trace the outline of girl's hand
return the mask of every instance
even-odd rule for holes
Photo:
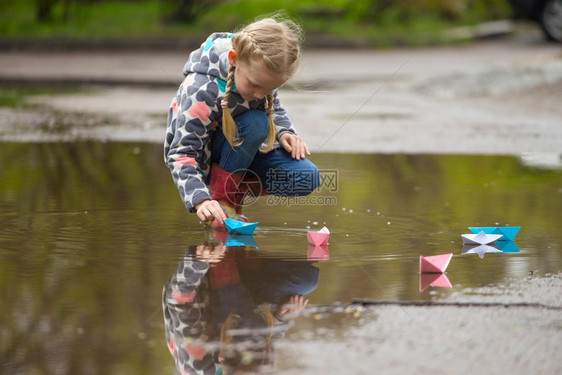
[[[209,244],[204,244],[196,246],[196,252],[197,260],[202,262],[211,263],[219,263],[224,257],[227,250],[227,247],[222,244],[213,246]]]
[[[290,297],[289,301],[281,306],[280,306],[278,313],[282,318],[284,315],[296,313],[304,310],[307,305],[309,300],[304,297],[305,296],[299,295],[295,295]]]
[[[216,218],[221,224],[227,217],[220,205],[216,200],[205,200],[195,205],[197,215],[203,222],[210,221]]]
[[[298,160],[303,159],[307,156],[304,155],[311,155],[306,144],[302,138],[289,132],[284,132],[286,133],[282,134],[279,140],[280,145],[288,152],[291,153],[292,158]]]

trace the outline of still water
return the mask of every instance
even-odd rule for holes
[[[343,306],[354,298],[394,301],[420,301],[442,298],[455,291],[498,283],[508,278],[525,278],[530,272],[557,273],[562,269],[562,169],[528,166],[520,158],[495,156],[316,154],[311,158],[320,168],[323,179],[319,191],[299,201],[262,197],[249,203],[244,214],[260,223],[252,239],[256,246],[223,246],[224,236],[204,228],[194,215],[187,213],[162,159],[161,145],[86,142],[38,144],[0,143],[0,360],[3,374],[174,374],[177,365],[186,369],[225,364],[230,356],[220,344],[220,324],[228,318],[228,309],[236,308],[241,316],[250,315],[246,322],[239,323],[233,341],[252,336],[245,328],[258,328],[255,337],[267,337],[259,350],[242,349],[241,362],[252,368],[257,363],[249,354],[261,353],[258,363],[272,365],[271,342],[292,339],[288,332],[321,326],[336,330],[343,321],[334,314],[318,313],[322,307]],[[500,251],[478,254],[463,253],[461,234],[470,233],[468,226],[510,226],[522,227],[514,241]],[[418,273],[419,255],[455,254],[445,274],[451,288],[427,286]],[[331,231],[329,245],[316,249],[307,243],[306,230],[318,230],[326,225]],[[290,367],[290,359],[277,356],[275,366]],[[292,310],[303,310],[296,318]]]

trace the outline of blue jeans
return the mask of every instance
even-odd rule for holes
[[[282,196],[301,196],[308,195],[318,187],[320,182],[319,170],[310,160],[306,159],[297,160],[292,158],[290,154],[281,148],[265,153],[259,152],[259,148],[266,138],[268,131],[268,117],[263,111],[250,110],[234,118],[238,131],[238,136],[244,142],[239,146],[232,148],[225,138],[221,128],[217,127],[211,139],[211,156],[212,162],[217,164],[222,169],[232,173],[244,173],[245,177],[252,176],[257,176],[267,193]]]
[[[251,293],[256,304],[267,302],[276,304],[285,303],[292,295],[307,295],[317,288],[319,280],[319,269],[311,264],[313,262],[283,260],[272,258],[270,259],[265,259],[261,262],[259,267],[253,267],[254,264],[246,262],[238,262],[238,268],[240,273],[241,281]]]

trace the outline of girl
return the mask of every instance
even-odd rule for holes
[[[301,32],[297,25],[287,20],[278,21],[272,18],[265,18],[249,25],[237,33],[213,33],[198,49],[191,53],[183,71],[185,78],[172,101],[168,115],[165,148],[165,159],[185,205],[190,212],[195,212],[203,222],[212,221],[212,228],[224,228],[223,220],[227,217],[248,221],[241,213],[241,207],[245,194],[252,193],[293,196],[310,194],[319,184],[319,173],[317,167],[305,157],[310,154],[306,144],[296,133],[278,98],[278,89],[297,71],[300,55],[299,41]]]

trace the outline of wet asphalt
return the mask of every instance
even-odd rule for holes
[[[351,49],[304,50],[301,71],[281,89],[281,99],[298,131],[313,152],[421,153],[492,154],[518,155],[528,153],[558,154],[562,143],[562,53],[560,45],[544,42],[539,34],[528,36],[485,40],[463,45],[440,47],[373,50]],[[54,88],[82,87],[85,91],[31,97],[29,101],[41,106],[41,111],[1,109],[3,123],[0,139],[37,141],[85,139],[161,142],[167,109],[174,93],[182,78],[181,71],[189,51],[28,51],[5,51],[0,54],[0,84],[18,87],[40,85]],[[55,123],[61,123],[73,130],[49,135],[48,128]]]

